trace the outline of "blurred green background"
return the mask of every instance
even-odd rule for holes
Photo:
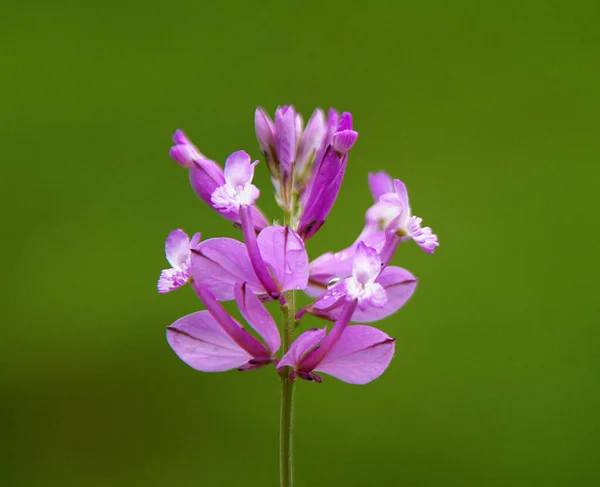
[[[164,260],[163,240],[172,228],[239,237],[236,231],[201,203],[190,190],[186,172],[167,158],[172,131],[183,127],[205,154],[221,163],[229,153],[242,148],[259,157],[253,126],[253,108],[293,103],[307,118],[316,106],[352,111],[360,138],[351,155],[344,187],[324,229],[308,243],[311,257],[347,246],[362,228],[363,212],[371,203],[366,173],[383,168],[408,184],[413,210],[440,236],[441,247],[430,257],[413,245],[403,246],[394,260],[421,278],[414,298],[397,314],[379,325],[397,339],[396,357],[382,379],[361,388],[328,378],[320,385],[300,383],[297,389],[296,474],[298,486],[600,486],[599,409],[598,233],[600,2],[592,1],[416,2],[158,2],[32,2],[0,6],[1,92],[0,122],[3,274],[0,355],[1,486],[276,486],[279,383],[271,368],[248,373],[202,374],[181,363],[165,342],[165,326],[200,307],[190,288],[159,297],[154,286]],[[278,218],[264,166],[260,167],[261,207]]]

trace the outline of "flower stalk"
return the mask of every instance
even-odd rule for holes
[[[294,419],[294,408],[293,404],[294,382],[290,376],[289,368],[284,368],[281,373],[281,387],[280,432],[280,487],[292,487],[293,483],[293,451],[292,446]],[[288,351],[293,339],[295,324],[295,301],[294,290],[284,293],[286,304],[282,306],[283,320],[283,351],[284,355]]]

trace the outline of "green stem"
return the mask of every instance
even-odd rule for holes
[[[289,379],[289,369],[285,369],[281,376],[282,385],[281,400],[280,429],[280,487],[292,487],[293,483],[292,467],[293,463],[292,442],[293,420],[293,400],[294,382]],[[294,291],[289,291],[284,294],[285,304],[281,307],[283,315],[283,351],[284,355],[288,351],[293,339],[295,324],[295,298]]]

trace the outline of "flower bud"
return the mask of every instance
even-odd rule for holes
[[[204,157],[192,143],[190,140],[182,130],[178,129],[175,133],[172,138],[175,144],[169,151],[169,156],[180,165],[184,167],[191,167],[194,161]]]
[[[275,149],[278,161],[283,171],[289,173],[296,157],[297,139],[296,116],[296,112],[293,106],[284,106],[277,108],[275,116]]]
[[[332,145],[335,151],[343,154],[348,152],[352,148],[358,137],[358,132],[351,130],[345,130],[334,133],[332,141]]]
[[[341,116],[332,138],[332,147],[338,152],[343,154],[348,152],[352,148],[358,137],[358,132],[352,130],[352,115],[348,112],[344,112]]]
[[[315,159],[315,154],[321,145],[326,134],[325,129],[325,120],[323,111],[320,109],[316,109],[308,122],[300,141],[295,167],[296,172],[303,178]]]
[[[276,162],[274,135],[275,129],[272,120],[262,107],[257,107],[255,113],[255,126],[256,134],[261,150],[265,157],[265,161],[273,177],[277,177],[279,171],[277,161]]]

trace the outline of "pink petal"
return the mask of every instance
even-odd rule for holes
[[[173,142],[176,144],[192,144],[191,141],[184,131],[180,129],[177,129],[174,134],[172,138]]]
[[[245,151],[238,151],[231,154],[226,161],[224,171],[225,179],[230,186],[234,188],[243,187],[247,184],[251,183],[254,175],[254,167],[257,162],[252,165],[250,156]]]
[[[236,302],[243,317],[263,339],[272,355],[279,350],[281,342],[279,331],[277,326],[271,315],[257,297],[252,292],[248,290],[246,284],[240,283],[236,285],[234,290]]]
[[[305,355],[322,341],[326,333],[326,328],[319,329],[310,329],[302,334],[293,342],[288,351],[282,358],[278,365],[278,369],[288,365],[296,370],[304,355]]]
[[[249,217],[249,213],[247,207],[240,206],[240,216],[241,226],[248,255],[251,264],[258,280],[270,296],[277,300],[279,294],[278,287],[263,258],[258,243],[257,237]]]
[[[301,238],[294,232],[287,227],[279,227],[271,226],[262,230],[257,239],[258,245],[262,258],[276,280],[280,291],[295,290],[301,290],[306,287],[308,280],[308,258],[304,244]]]
[[[343,112],[340,117],[336,132],[338,132],[346,130],[351,130],[353,126],[352,117],[351,113],[349,112]]]
[[[249,209],[250,216],[256,231],[259,232],[270,224],[265,216],[257,206],[253,205]]]
[[[330,108],[328,112],[326,124],[330,132],[335,132],[337,128],[339,123],[340,117],[339,113],[334,108]]]
[[[353,262],[353,268],[352,273],[355,279],[361,284],[365,284],[379,274],[381,270],[381,260],[376,249],[369,247],[362,241],[357,244]]]
[[[274,145],[274,125],[268,114],[266,112],[262,107],[257,107],[255,111],[255,124],[256,136],[263,151],[266,152],[270,150],[270,147]]]
[[[411,216],[407,226],[408,235],[427,253],[433,254],[435,249],[439,244],[437,235],[433,234],[430,227],[421,227],[422,218]]]
[[[312,297],[318,297],[324,293],[329,286],[333,285],[341,279],[348,277],[352,274],[352,264],[354,253],[354,248],[349,248],[334,254],[329,252],[320,256],[309,264],[309,281],[307,287],[303,292]]]
[[[299,145],[295,166],[295,170],[300,174],[304,171],[306,165],[322,144],[325,134],[325,119],[323,111],[317,108],[313,113],[306,126]]]
[[[358,137],[358,132],[351,130],[344,130],[336,132],[333,136],[332,141],[332,145],[335,151],[342,153],[346,153],[352,148],[356,141]]]
[[[392,360],[395,348],[394,339],[376,328],[360,325],[346,327],[342,335],[322,361],[317,366],[315,370],[330,375],[350,384],[365,384],[379,377],[386,369]]]
[[[182,270],[171,268],[162,270],[157,285],[157,289],[160,294],[164,294],[175,290],[183,286],[188,282],[190,275],[189,269]]]
[[[258,280],[250,262],[245,245],[237,240],[226,238],[213,238],[203,242],[194,249],[191,260],[192,266],[192,275],[194,280],[210,288],[216,299],[220,301],[226,301],[234,299],[234,287],[236,283],[247,282],[251,291],[257,294],[267,293]]]
[[[275,115],[275,146],[278,159],[281,165],[285,171],[289,171],[296,157],[297,136],[296,121],[296,113],[293,106],[285,106],[277,108]]]
[[[336,320],[340,313],[341,307],[344,303],[347,296],[346,285],[344,281],[341,281],[327,289],[310,307],[309,311],[310,313],[332,321]]]
[[[240,367],[247,363],[253,357],[233,341],[221,328],[208,311],[200,311],[181,318],[167,328],[167,340],[174,351],[185,363],[197,370],[205,372],[220,372]]]
[[[215,162],[205,158],[194,160],[190,168],[189,175],[190,184],[196,195],[211,207],[211,196],[215,189],[224,184],[225,180],[222,168]]]
[[[388,298],[382,307],[369,307],[365,310],[357,309],[352,317],[352,322],[374,322],[385,318],[397,312],[408,300],[414,292],[418,280],[409,272],[399,267],[391,266],[385,268],[375,282],[380,284],[385,290]]]
[[[409,213],[410,209],[407,191],[405,184],[396,178],[394,181],[394,186],[395,192],[398,196],[401,204],[404,209]]]
[[[187,263],[190,257],[190,240],[187,234],[180,228],[169,233],[165,243],[165,253],[167,259],[173,268],[179,269]]]
[[[369,185],[374,201],[378,202],[379,198],[384,194],[394,192],[392,178],[386,173],[382,171],[377,173],[369,173],[368,177]]]
[[[351,322],[374,322],[390,316],[401,308],[413,294],[418,280],[410,272],[398,267],[391,266],[385,268],[380,275],[374,282],[380,284],[385,290],[387,299],[382,307],[369,306],[364,309],[357,308],[351,317]],[[310,311],[311,313],[329,320],[334,321],[338,318],[342,309],[340,305],[345,297],[345,283],[341,282],[321,295],[312,305]]]

